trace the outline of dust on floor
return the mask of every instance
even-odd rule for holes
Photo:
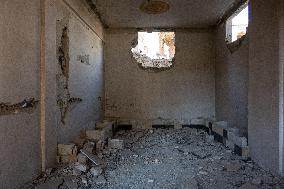
[[[106,165],[102,167],[95,167],[91,170],[81,174],[74,174],[74,165],[72,164],[60,167],[47,173],[41,178],[26,186],[26,188],[49,189],[88,189],[102,189],[106,188],[121,189],[143,188],[184,189],[230,189],[239,188],[243,189],[266,188],[284,188],[284,179],[274,176],[251,161],[242,159],[242,158],[233,154],[231,150],[227,149],[222,144],[215,141],[207,133],[194,129],[185,128],[174,130],[175,129],[140,130],[122,131],[118,132],[115,138],[124,140],[124,149],[120,150],[108,149],[104,150],[100,155]]]

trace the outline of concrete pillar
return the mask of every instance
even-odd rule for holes
[[[265,168],[279,174],[283,174],[283,51],[283,0],[263,1],[252,0],[250,3],[250,14],[249,37],[250,42],[249,47],[249,84],[248,107],[248,132],[250,152],[251,157],[258,163]]]

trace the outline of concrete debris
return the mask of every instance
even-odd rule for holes
[[[77,146],[74,144],[58,144],[58,155],[63,155],[61,156],[68,155],[72,155],[77,154]]]
[[[90,173],[95,177],[96,177],[102,174],[103,171],[101,167],[93,167],[90,169]]]
[[[77,162],[83,164],[87,164],[87,161],[88,159],[84,154],[80,153],[77,155]]]
[[[101,160],[96,156],[93,154],[89,152],[84,150],[85,149],[82,149],[80,150],[82,154],[86,156],[90,161],[96,165],[101,165],[102,164],[102,160]]]
[[[234,154],[234,151],[227,148],[222,144],[208,139],[208,134],[203,131],[199,131],[189,128],[172,130],[156,129],[153,133],[148,130],[139,130],[119,131],[114,139],[123,141],[123,149],[119,150],[106,148],[99,152],[104,164],[101,166],[94,166],[98,159],[97,154],[81,149],[77,157],[78,163],[62,164],[57,168],[45,174],[40,178],[31,183],[22,189],[48,188],[73,189],[88,189],[86,188],[99,189],[132,188],[170,188],[193,189],[203,188],[204,189],[252,189],[256,188],[261,189],[284,188],[284,178],[274,176],[270,173],[262,169],[252,161],[248,160]],[[82,155],[89,158],[86,164],[82,159]]]
[[[115,139],[110,139],[108,142],[109,148],[114,149],[123,149],[124,144],[123,146],[123,140]]]
[[[82,172],[86,172],[87,170],[87,166],[83,164],[76,162],[74,167],[76,167],[74,168]]]

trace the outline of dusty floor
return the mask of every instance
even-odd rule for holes
[[[62,167],[54,170],[35,182],[26,186],[25,188],[51,189],[55,188],[62,189],[88,188],[93,189],[113,188],[118,189],[145,188],[155,188],[172,189],[176,188],[187,189],[226,189],[241,188],[245,189],[264,188],[284,188],[284,179],[275,177],[260,168],[251,161],[242,160],[240,157],[233,154],[221,144],[214,141],[205,132],[192,129],[185,128],[176,130],[141,130],[121,131],[117,134],[116,138],[125,140],[124,150],[106,150],[102,156],[106,164],[103,169],[103,173],[97,177],[92,176],[90,172],[80,175],[74,175],[72,165]]]

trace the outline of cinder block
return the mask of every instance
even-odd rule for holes
[[[58,155],[61,156],[72,155],[76,155],[77,153],[77,146],[74,144],[58,144]]]
[[[123,149],[124,145],[124,141],[123,140],[115,139],[110,139],[108,142],[109,148],[114,149]]]
[[[83,149],[91,153],[93,153],[95,149],[95,143],[93,142],[88,142],[84,144]]]
[[[238,136],[239,135],[234,133],[230,131],[228,133],[228,140],[232,142],[238,146],[242,147],[246,147],[248,143],[247,142],[247,138]]]
[[[232,150],[234,150],[234,146],[235,144],[231,141],[230,140],[226,140],[225,145],[227,147],[231,149]]]
[[[77,155],[73,154],[75,155],[66,155],[58,156],[57,159],[58,163],[65,163],[63,164],[68,163],[73,163],[77,162]]]
[[[106,127],[110,127],[111,129],[114,123],[113,121],[103,121],[105,122],[100,122],[96,123],[96,129],[100,130],[105,128]]]
[[[204,125],[205,127],[206,123],[206,122],[204,118],[197,118],[195,119],[191,119],[190,124],[193,125]]]
[[[215,122],[212,126],[212,130],[216,133],[222,136],[222,138],[224,134],[224,130],[226,130],[228,126],[227,122],[223,121],[219,121],[221,122]]]
[[[79,153],[77,157],[77,162],[81,164],[85,164],[83,165],[87,164],[87,162],[88,158],[84,155],[81,153]]]
[[[249,148],[247,147],[242,147],[235,145],[234,149],[234,153],[238,155],[243,157],[244,158],[248,158],[249,156]]]

